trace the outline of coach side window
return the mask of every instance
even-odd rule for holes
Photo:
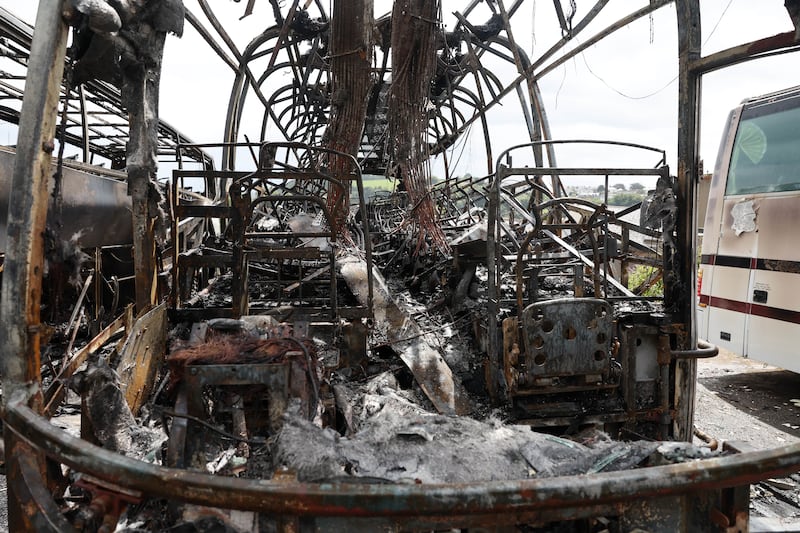
[[[749,118],[746,110],[743,114],[735,139],[725,195],[737,195],[800,190],[800,108],[790,108]]]

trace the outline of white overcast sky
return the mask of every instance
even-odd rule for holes
[[[666,150],[669,164],[675,165],[677,142],[677,44],[674,6],[668,6],[609,37],[543,78],[540,84],[553,138],[609,139],[650,145]],[[187,22],[184,38],[169,37],[166,47],[161,99],[161,117],[198,142],[221,141],[232,74],[212,52],[204,53],[204,43]],[[728,112],[744,98],[800,84],[800,57],[797,53],[747,63],[705,76],[703,83],[703,105],[701,115],[701,154],[707,171],[712,171],[720,136]],[[791,30],[792,26],[781,0],[702,0],[703,56],[741,43]],[[516,41],[533,59],[561,36],[550,0],[527,0],[512,19]],[[209,0],[240,48],[274,22],[268,0],[257,0],[255,13],[240,23],[246,1]],[[495,158],[500,150],[528,140],[520,109],[510,101],[489,114]],[[459,145],[457,173],[485,174],[487,166],[481,131],[474,127],[468,140]],[[581,43],[602,28],[648,2],[631,0],[611,0],[600,16],[576,41]],[[35,17],[36,0],[0,0],[0,5],[32,23]],[[452,27],[451,11],[462,10],[467,1],[442,0],[446,26]],[[577,0],[577,22],[596,0]],[[376,0],[375,16],[389,10],[390,0]],[[203,19],[195,0],[184,0],[188,8]],[[507,82],[514,73],[497,71]],[[434,162],[434,174],[438,173],[442,162]],[[566,10],[570,2],[563,1]]]

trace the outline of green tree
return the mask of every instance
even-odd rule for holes
[[[610,197],[608,201],[609,205],[618,206],[629,206],[641,201],[641,196],[627,192],[621,192],[617,193]]]
[[[637,265],[629,275],[628,282],[628,288],[643,296],[664,296],[663,277],[662,270],[652,266],[642,265]]]
[[[639,192],[644,191],[645,187],[641,183],[635,182],[630,185],[629,190],[632,191]]]
[[[622,191],[626,190],[626,187],[624,183],[615,183],[617,184],[613,184],[612,187],[618,190]]]

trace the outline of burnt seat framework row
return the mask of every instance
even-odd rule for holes
[[[172,204],[173,228],[177,228],[189,218],[201,217],[207,220],[207,234],[225,246],[207,245],[199,249],[182,249],[182,242],[174,242],[172,318],[197,320],[221,317],[238,317],[249,314],[286,314],[289,308],[294,320],[335,322],[341,318],[352,320],[371,317],[371,290],[366,305],[339,302],[340,289],[336,263],[341,241],[331,222],[331,210],[340,208],[359,213],[360,234],[369,235],[360,169],[355,159],[347,154],[297,143],[264,143],[259,147],[258,168],[252,172],[174,170]],[[219,274],[230,273],[230,299],[224,299],[225,306],[197,307],[197,301],[191,302],[191,289],[194,284],[201,286],[213,272]],[[202,201],[177,194],[177,186],[189,178],[202,178],[217,191],[228,191],[213,201]],[[370,279],[372,261],[369,239],[363,239],[357,253],[365,259]],[[349,206],[353,184],[358,193],[353,206]]]
[[[184,249],[186,243],[174,242],[173,295],[173,320],[194,322],[199,344],[213,337],[205,334],[212,318],[238,318],[248,315],[270,315],[291,328],[275,328],[267,342],[286,343],[293,348],[280,356],[252,361],[245,357],[223,364],[206,360],[189,363],[178,386],[168,448],[168,464],[182,468],[194,468],[196,454],[208,444],[198,419],[230,419],[234,432],[241,435],[275,433],[290,398],[303,398],[309,414],[313,415],[319,395],[314,357],[308,349],[308,338],[320,336],[339,351],[337,363],[347,365],[366,357],[367,319],[372,318],[370,240],[365,238],[363,250],[340,250],[341,236],[333,227],[333,211],[350,212],[350,184],[356,185],[364,235],[369,235],[359,166],[352,156],[296,143],[268,143],[260,146],[257,169],[250,173],[209,171],[201,174],[207,190],[218,191],[217,201],[177,194],[177,184],[197,175],[176,170],[173,191],[173,229],[194,218],[204,218],[208,244],[198,248]],[[356,253],[365,259],[369,286],[366,305],[342,303],[336,256],[341,253]],[[215,276],[213,307],[197,307],[201,301],[190,296],[194,286],[203,287],[210,276]],[[337,176],[329,169],[335,165]]]
[[[171,240],[173,262],[171,271],[172,287],[170,294],[170,317],[176,321],[195,321],[234,316],[232,306],[198,307],[192,304],[195,290],[204,289],[211,277],[235,270],[232,254],[222,246],[215,246],[214,240],[225,233],[235,215],[235,211],[228,205],[225,191],[231,182],[249,173],[211,169],[177,169],[173,171],[170,193],[170,202],[172,225],[172,235],[177,237]],[[181,237],[185,226],[193,226],[200,237],[189,242]],[[180,192],[190,189],[202,191],[189,196]],[[193,246],[199,240],[202,246]]]
[[[513,147],[499,157],[495,178],[489,193],[487,258],[488,284],[487,379],[492,397],[512,402],[520,418],[535,427],[581,427],[587,424],[600,424],[610,431],[624,430],[651,438],[669,439],[678,436],[672,400],[676,385],[673,359],[670,353],[676,334],[661,298],[642,296],[627,287],[627,272],[639,263],[660,270],[668,264],[670,236],[661,237],[661,222],[656,230],[621,219],[639,207],[617,209],[607,207],[607,195],[595,201],[567,196],[561,180],[566,177],[588,185],[601,178],[607,192],[610,178],[656,179],[664,185],[671,182],[663,151],[638,145],[595,141],[547,141]],[[585,145],[594,150],[630,149],[656,153],[661,157],[656,165],[648,168],[598,167],[529,167],[512,163],[512,156],[521,161],[548,144],[573,149]],[[552,181],[553,187],[545,186],[545,179]],[[673,229],[664,223],[665,234]]]

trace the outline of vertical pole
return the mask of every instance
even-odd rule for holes
[[[43,240],[48,205],[50,170],[66,46],[67,28],[61,17],[62,0],[40,0],[33,37],[19,125],[17,146],[8,211],[8,234],[4,276],[0,298],[0,337],[4,351],[2,358],[3,402],[9,402],[27,382],[40,382],[40,313],[42,277],[44,265]],[[14,489],[15,482],[21,478],[20,466],[14,455],[21,449],[17,437],[6,427],[4,435],[7,458],[9,527],[11,531],[31,530],[32,526]],[[41,411],[41,395],[31,405],[36,411]],[[44,468],[41,456],[37,460],[40,470]]]
[[[5,352],[2,359],[4,400],[8,400],[14,390],[27,381],[40,380],[40,336],[39,332],[42,276],[44,266],[43,241],[48,203],[51,157],[54,147],[55,127],[64,63],[67,29],[61,18],[61,0],[41,0],[36,21],[19,124],[17,148],[9,202],[8,221],[8,235],[4,276],[0,298],[0,332]]]
[[[673,322],[683,326],[683,335],[678,335],[679,349],[689,349],[695,347],[696,339],[694,300],[694,287],[696,272],[695,248],[696,244],[696,185],[698,181],[698,150],[701,77],[694,68],[694,63],[701,57],[701,20],[698,0],[677,0],[676,5],[679,45],[679,87],[677,197],[679,208],[674,260],[671,267],[677,278],[665,295],[665,302],[673,317]],[[692,435],[696,381],[696,360],[682,360],[676,363],[675,403],[676,417],[675,438],[691,441]]]
[[[127,154],[128,191],[132,198],[132,212],[136,301],[137,313],[141,314],[153,303],[156,280],[155,241],[155,227],[157,223],[159,193],[155,188],[155,175],[157,168],[158,129],[158,103],[161,66],[166,33],[150,29],[146,43],[147,52],[144,59],[123,67],[123,98],[129,111],[129,139]]]
[[[499,255],[499,248],[497,244],[498,229],[500,222],[499,202],[500,198],[500,185],[505,175],[506,166],[498,161],[494,181],[490,184],[488,201],[487,224],[487,274],[488,278],[487,293],[488,297],[487,308],[488,312],[487,327],[487,355],[485,371],[486,387],[493,404],[499,404],[501,400],[501,394],[506,394],[507,390],[501,390],[500,383],[500,361],[501,361],[499,332],[498,331],[499,293],[497,275],[497,263]]]

